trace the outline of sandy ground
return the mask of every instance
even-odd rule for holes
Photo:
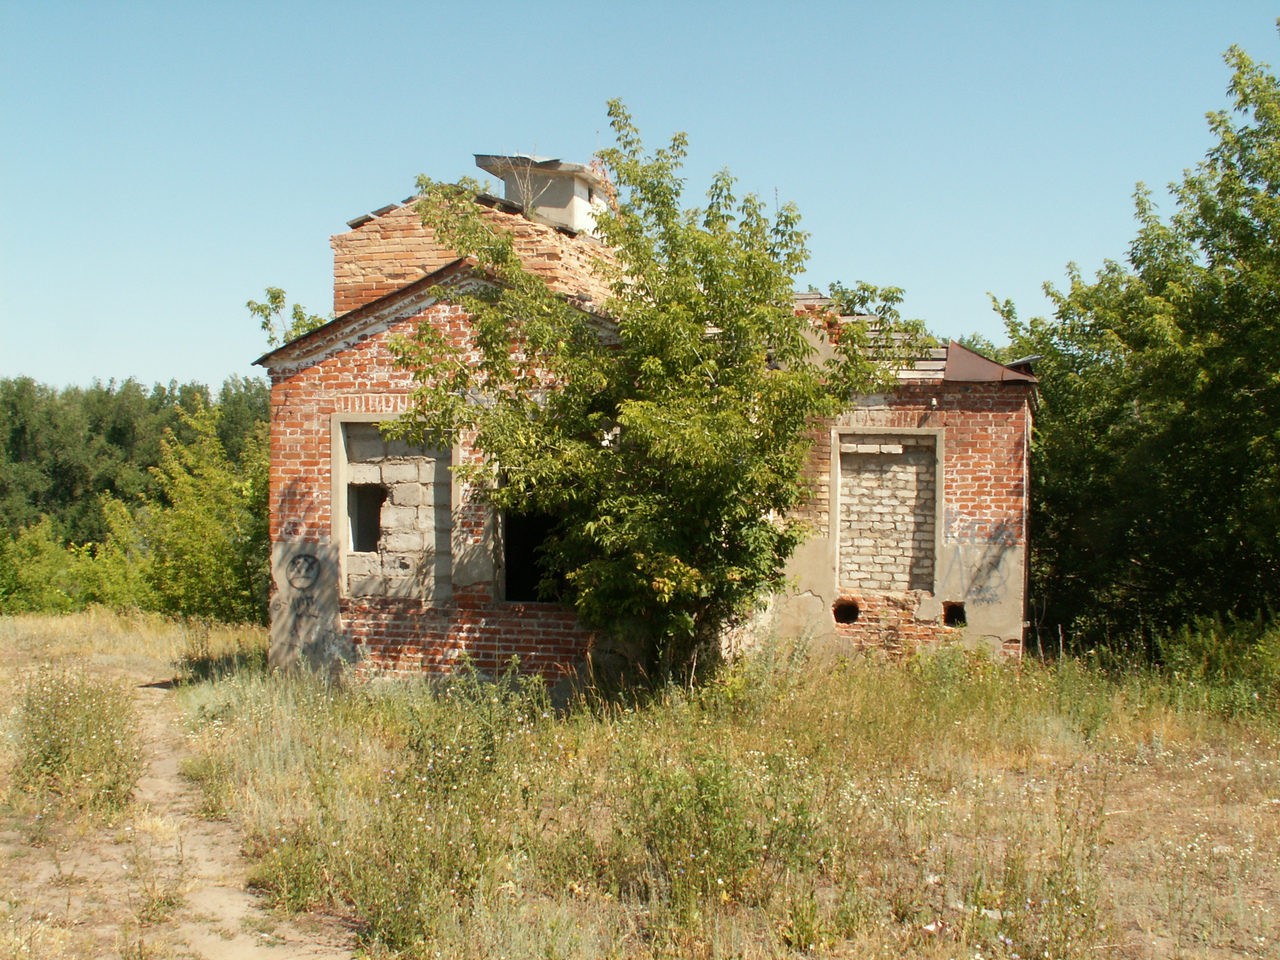
[[[245,885],[249,865],[241,854],[241,836],[233,822],[200,818],[200,790],[180,776],[181,762],[188,755],[175,695],[167,678],[139,676],[136,663],[123,672],[134,687],[146,744],[148,768],[136,787],[134,808],[116,822],[105,825],[84,820],[48,823],[32,811],[0,807],[0,960],[10,957],[237,960],[348,960],[354,956],[354,934],[336,919],[287,920],[268,909]],[[8,783],[0,783],[0,795],[8,794]]]

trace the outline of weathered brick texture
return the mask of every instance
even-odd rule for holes
[[[828,535],[833,428],[846,450],[834,452],[840,465],[841,513],[836,531],[840,570],[837,602],[853,602],[859,611],[856,621],[834,624],[835,633],[856,646],[909,654],[924,644],[961,636],[962,628],[947,626],[938,604],[928,618],[917,615],[924,600],[934,597],[931,589],[945,571],[934,569],[933,543],[954,557],[984,551],[995,557],[1007,548],[1026,548],[1028,504],[1028,452],[1034,385],[1027,383],[955,383],[938,380],[904,384],[892,394],[859,405],[817,429],[810,476],[813,494],[805,512],[821,535]],[[931,478],[933,436],[943,436],[940,483]],[[1002,637],[997,648],[1007,656],[1021,653],[1019,638]],[[1009,576],[1024,576],[1023,566],[1002,575],[1011,594],[1021,598],[1021,583],[1007,583]],[[941,514],[940,537],[931,523]],[[894,435],[894,430],[911,430],[917,434]],[[919,452],[909,454],[913,440]]]
[[[457,306],[435,301],[421,310],[401,312],[390,323],[375,323],[361,334],[338,328],[315,336],[319,358],[292,369],[282,365],[270,369],[272,384],[271,540],[329,544],[333,532],[331,507],[333,443],[342,442],[332,426],[333,414],[377,414],[391,420],[406,409],[412,383],[407,373],[394,369],[387,344],[394,335],[411,332],[423,320],[450,331],[458,348],[470,349],[470,330]],[[554,604],[503,602],[494,580],[430,591],[426,598],[353,595],[350,582],[355,571],[350,568],[340,604],[343,629],[355,643],[362,673],[444,673],[456,668],[464,656],[485,671],[501,670],[514,655],[525,669],[553,678],[582,658],[592,639],[570,610]],[[435,550],[448,550],[449,539],[438,526],[448,522],[454,547],[485,547],[486,507],[464,491],[463,502],[443,517],[432,505],[422,536],[429,528]],[[409,466],[403,458],[378,459],[379,482],[390,468],[390,508],[421,512],[422,506],[393,503],[400,485],[411,482],[393,471]],[[466,436],[460,442],[462,460],[474,460],[479,456]],[[441,479],[433,474],[426,488],[435,487]],[[422,476],[415,471],[414,487],[421,486]],[[354,481],[372,479],[357,471]]]
[[[423,225],[412,203],[394,209],[330,240],[334,253],[334,312],[340,315],[397,290],[458,259],[458,254],[438,243],[433,229]],[[501,205],[482,207],[482,214],[491,225],[514,236],[516,250],[529,270],[543,277],[557,293],[585,300],[599,310],[609,295],[608,286],[595,275],[594,262],[609,259],[607,249],[588,237],[571,237],[553,227],[532,222]]]
[[[861,427],[880,430],[941,428],[945,434],[942,495],[945,509],[944,542],[984,541],[995,535],[1011,543],[1025,544],[1028,500],[1027,461],[1033,387],[1021,384],[941,382],[906,384],[874,405],[856,404],[849,411],[817,430],[811,477],[824,476],[816,485],[807,513],[825,517],[830,504],[826,480],[831,468],[830,426],[856,435]]]

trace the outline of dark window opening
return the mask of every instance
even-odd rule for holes
[[[857,622],[861,613],[859,604],[855,601],[847,599],[842,599],[835,602],[833,606],[833,615],[836,622],[843,624],[851,624]]]
[[[538,589],[543,576],[541,549],[553,530],[556,521],[554,517],[543,513],[513,514],[504,514],[503,565],[505,576],[505,600],[513,602],[528,602],[549,599],[541,596]]]
[[[961,627],[966,625],[967,621],[964,602],[944,602],[943,607],[943,622],[946,627]]]
[[[375,484],[349,484],[348,489],[348,514],[350,525],[350,549],[354,552],[377,552],[381,525],[381,509],[386,496],[386,491],[382,486]]]

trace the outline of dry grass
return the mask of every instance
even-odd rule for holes
[[[264,631],[178,623],[151,616],[124,616],[93,610],[71,615],[0,617],[0,697],[8,707],[0,713],[0,958],[190,957],[180,933],[187,879],[183,839],[175,820],[155,814],[146,802],[135,800],[134,783],[160,744],[143,749],[142,740],[154,738],[164,723],[139,712],[140,687],[217,674],[227,665],[255,660],[265,648]]]
[[[45,664],[73,663],[81,670],[131,676],[182,675],[184,664],[211,665],[235,662],[237,656],[248,656],[250,651],[264,651],[265,636],[262,628],[179,621],[148,613],[120,614],[99,607],[64,615],[39,614],[0,616],[0,682],[9,680],[15,671]]]
[[[0,618],[0,684],[10,703],[26,669],[78,663],[90,674],[176,679],[197,754],[185,771],[205,789],[204,816],[233,818],[244,827],[257,885],[287,911],[338,912],[359,925],[370,956],[527,957],[1133,957],[1271,957],[1280,951],[1280,727],[1274,702],[1230,720],[1202,688],[1145,674],[1116,678],[1074,662],[1012,670],[953,655],[896,667],[861,661],[813,671],[798,657],[756,657],[701,691],[671,690],[649,703],[552,715],[539,688],[515,683],[374,683],[342,687],[264,672],[262,634],[91,612],[65,617]],[[85,829],[71,818],[3,873],[0,895],[0,957],[86,955],[86,929],[108,930],[100,876],[69,857]],[[185,872],[181,838],[146,832],[137,816],[116,828],[131,876],[115,895],[122,919],[107,953],[156,956],[165,914],[181,908]],[[30,838],[31,824],[13,807],[5,811],[6,849]],[[7,784],[14,757],[13,716],[0,743]],[[66,857],[55,873],[39,859]]]
[[[1274,713],[1234,722],[1189,706],[1185,693],[1150,675],[1115,680],[1075,663],[1007,669],[960,656],[945,656],[903,667],[861,662],[812,673],[797,660],[751,660],[703,691],[671,690],[653,702],[552,717],[538,688],[514,683],[370,684],[342,690],[304,677],[241,675],[187,689],[208,788],[245,823],[260,886],[288,910],[343,910],[361,925],[371,950],[413,957],[779,956],[1040,957],[1273,956],[1280,948],[1280,835],[1280,751]]]
[[[115,681],[87,676],[68,668],[41,667],[26,674],[22,680],[13,717],[14,753],[11,800],[43,808],[46,817],[59,806],[109,817],[129,806],[136,781],[142,772],[141,742],[130,689]]]

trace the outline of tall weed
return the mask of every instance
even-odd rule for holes
[[[1163,668],[1172,683],[1168,691],[1189,708],[1207,710],[1227,716],[1238,716],[1274,714],[1280,698],[1280,628],[1260,616],[1252,620],[1201,617],[1156,639]]]
[[[104,814],[120,812],[129,802],[143,763],[138,726],[129,692],[123,685],[58,668],[47,668],[28,673],[20,687],[16,719],[17,746],[13,777],[16,789],[39,796],[51,796],[78,808]]]
[[[175,662],[178,681],[184,683],[206,682],[232,675],[260,674],[266,672],[268,659],[268,638],[265,631],[246,625],[231,626],[203,620],[193,619],[182,623],[183,644]]]

